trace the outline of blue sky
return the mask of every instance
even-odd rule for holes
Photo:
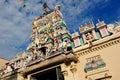
[[[54,8],[55,5],[60,4],[61,6],[61,11],[63,14],[64,19],[70,32],[73,33],[74,29],[78,30],[80,26],[93,21],[95,25],[98,19],[103,20],[108,24],[109,23],[113,23],[116,21],[120,21],[120,2],[119,0],[23,0],[23,4],[20,4],[19,0],[0,0],[0,35],[0,57],[4,57],[5,58],[10,59],[18,53],[26,50],[26,46],[30,43],[30,38],[32,25],[31,21],[36,17],[42,15],[42,5],[44,1],[46,1],[49,6],[51,9]],[[23,6],[25,3],[26,7],[24,9]]]

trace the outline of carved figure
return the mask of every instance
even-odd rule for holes
[[[90,33],[88,32],[86,35],[86,41],[87,43],[91,43],[94,39],[94,36]]]
[[[120,25],[118,23],[117,25],[119,26],[116,27],[115,28],[113,24],[111,24],[107,25],[107,27],[108,31],[114,34],[118,33],[119,31],[120,33]]]

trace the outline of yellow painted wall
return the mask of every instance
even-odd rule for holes
[[[66,64],[62,64],[61,66],[63,71],[65,71],[66,70],[68,74],[66,77],[65,75],[66,79],[64,80],[93,80],[103,77],[105,77],[106,72],[109,75],[107,76],[112,76],[112,78],[110,79],[106,79],[109,80],[120,80],[119,75],[120,77],[120,63],[119,65],[120,61],[119,63],[120,57],[120,36],[119,38],[120,32],[119,34],[115,34],[107,38],[106,38],[93,42],[93,46],[90,48],[88,48],[89,45],[88,44],[81,47],[79,47],[75,49],[74,48],[74,53],[78,56],[79,62],[75,63],[76,67],[76,69],[77,69],[75,73],[74,73],[75,75],[73,76],[72,72],[70,70],[70,66],[72,65],[66,66],[64,65]],[[86,58],[92,57],[97,55],[100,55],[103,60],[106,64],[106,66],[104,67],[89,71],[86,74],[84,71],[85,64],[87,63]],[[90,76],[93,79],[89,79]],[[73,78],[74,76],[76,78]],[[98,44],[100,45],[95,45]],[[85,77],[88,76],[87,78]]]
[[[2,58],[0,58],[0,68],[1,68],[6,65],[4,64],[7,63],[9,60]]]

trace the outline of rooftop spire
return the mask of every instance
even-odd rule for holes
[[[74,34],[76,31],[76,29],[74,29]]]
[[[98,21],[99,22],[100,22],[99,18]]]
[[[118,25],[116,26],[120,26],[120,23],[116,21],[114,22]]]
[[[91,21],[88,22],[91,23]]]
[[[50,12],[48,11],[52,11],[51,10],[45,1],[43,5],[43,10],[44,14],[48,14]]]

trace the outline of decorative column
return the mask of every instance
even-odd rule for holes
[[[92,30],[92,33],[95,39],[98,39],[96,35],[96,34],[95,30]]]
[[[77,72],[76,66],[74,62],[71,62],[70,71],[71,71],[73,75],[73,79],[76,80],[77,80],[76,77],[76,70]]]
[[[84,42],[85,44],[86,42],[86,38],[85,34],[82,34]]]
[[[22,74],[20,73],[18,73],[17,75],[17,77],[18,75],[17,80],[26,80]]]
[[[96,25],[100,32],[101,36],[101,37],[105,37],[105,36],[109,35],[109,32],[108,32],[106,23],[103,21],[98,20],[98,23]]]
[[[75,32],[71,35],[74,42],[74,46],[77,47],[81,45],[80,41],[80,37],[78,32]]]
[[[66,65],[64,64],[61,65],[62,73],[64,75],[64,79],[67,80],[68,72],[66,69]]]
[[[68,73],[65,69],[65,71],[62,71],[63,76],[64,74],[64,79],[67,80],[67,77]]]
[[[31,75],[28,75],[27,78],[27,80],[31,80]]]

